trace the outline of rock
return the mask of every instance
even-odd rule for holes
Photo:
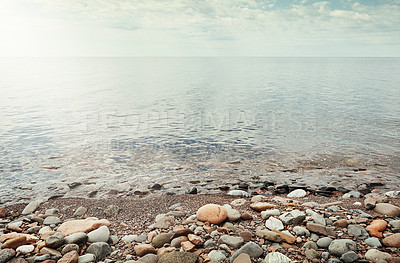
[[[224,262],[224,261],[226,258],[225,253],[227,252],[218,250],[212,250],[209,254],[208,252],[208,257],[210,258],[213,263],[215,263]]]
[[[90,219],[86,219],[84,220],[76,220],[68,221],[63,223],[58,227],[57,231],[60,232],[66,237],[70,235],[75,233],[82,232],[86,233],[90,231],[94,230],[102,226],[110,226],[110,222],[109,221],[105,219],[97,220]]]
[[[283,224],[280,220],[273,217],[270,217],[266,222],[265,224],[268,229],[272,230],[274,229],[279,230],[283,230],[284,228]]]
[[[344,195],[341,197],[346,199],[349,198],[361,198],[362,196],[363,195],[359,192],[355,191],[351,191],[349,192],[344,194]]]
[[[22,254],[27,254],[33,252],[35,248],[33,245],[21,245],[23,246],[19,246],[16,250],[16,252],[18,252]]]
[[[121,207],[120,207],[116,205],[110,205],[106,207],[104,211],[105,216],[108,218],[117,216],[120,212],[122,210]]]
[[[300,225],[305,219],[306,215],[304,212],[297,210],[293,210],[293,211],[282,214],[279,218],[283,223],[285,225]]]
[[[370,237],[372,238],[367,238],[364,242],[368,245],[372,247],[382,247],[382,245],[379,238],[375,237]]]
[[[184,192],[187,194],[197,194],[198,193],[198,189],[195,187],[191,187],[189,188]]]
[[[377,200],[374,198],[366,198],[364,201],[364,206],[367,210],[371,210],[374,209],[375,205],[376,207]]]
[[[40,206],[41,202],[40,200],[34,200],[36,201],[31,201],[24,209],[22,212],[22,215],[27,215],[32,213]]]
[[[78,232],[70,235],[64,238],[64,242],[67,244],[80,244],[86,241],[87,239],[87,234],[82,232]]]
[[[241,215],[241,219],[244,220],[252,220],[253,218],[253,217],[250,213],[246,212],[243,212]]]
[[[355,242],[349,239],[339,239],[332,241],[328,248],[330,254],[340,257],[341,256],[345,253],[349,251],[353,251],[356,250],[356,246],[357,246]]]
[[[390,227],[392,231],[396,233],[399,232],[400,232],[400,220],[394,220],[390,221]]]
[[[313,207],[320,207],[320,204],[319,204],[315,202],[306,202],[302,204],[302,206]]]
[[[152,244],[155,248],[159,248],[163,246],[164,244],[169,243],[171,242],[171,238],[173,235],[173,233],[162,233],[153,238],[152,243]]]
[[[155,190],[161,190],[162,186],[161,184],[157,183],[153,184],[150,188],[150,189]]]
[[[377,213],[391,217],[396,217],[400,216],[400,208],[394,205],[386,203],[379,203],[375,205],[374,211]]]
[[[348,234],[352,236],[354,236],[358,239],[359,239],[363,240],[369,237],[369,235],[367,231],[362,227],[358,225],[348,225]]]
[[[28,261],[23,258],[14,258],[9,261],[6,263],[28,263]]]
[[[233,200],[230,204],[233,206],[241,206],[245,204],[247,202],[246,199],[237,199]]]
[[[272,231],[267,230],[263,229],[264,230],[258,230],[256,231],[256,235],[260,237],[268,240],[274,242],[278,242],[278,243],[282,242],[282,239],[279,234]]]
[[[259,212],[264,211],[268,209],[272,209],[276,207],[276,205],[264,202],[255,202],[250,205],[251,208]]]
[[[150,253],[153,254],[157,253],[156,252],[155,248],[150,244],[139,244],[134,247],[134,249],[136,254],[140,257]]]
[[[357,212],[361,218],[371,218],[373,217],[369,214],[364,212],[364,211],[358,209],[354,209],[351,211]]]
[[[6,216],[6,212],[5,207],[0,207],[0,218],[4,218]]]
[[[53,235],[47,238],[46,241],[46,246],[50,248],[57,248],[64,244],[64,236],[60,233],[58,232]]]
[[[181,243],[181,248],[185,251],[187,252],[192,251],[195,249],[196,245],[189,241],[185,241]]]
[[[6,242],[1,245],[1,247],[2,249],[9,248],[15,249],[19,247],[20,246],[27,244],[27,241],[26,236],[20,236],[15,238],[7,240]]]
[[[175,220],[173,216],[168,216],[165,214],[159,214],[161,215],[157,215],[155,224],[154,224],[148,227],[152,229],[159,228],[166,229],[174,225],[175,224]]]
[[[69,252],[73,251],[77,251],[79,253],[80,250],[78,245],[76,244],[68,244],[64,246],[61,252],[63,256],[64,255],[67,254]]]
[[[196,263],[197,261],[197,257],[194,253],[184,252],[172,252],[164,255],[159,259],[158,263]]]
[[[296,234],[298,236],[309,236],[310,234],[308,230],[307,229],[300,226],[295,226],[293,229],[293,230]]]
[[[305,255],[307,259],[312,260],[318,259],[320,258],[320,254],[314,249],[308,249],[305,251]]]
[[[46,254],[50,255],[51,259],[53,259],[57,260],[62,257],[61,253],[58,251],[57,250],[45,247],[41,248],[39,252],[43,255]]]
[[[77,251],[71,251],[66,254],[60,259],[59,259],[57,263],[77,263],[78,261],[78,256],[79,256]]]
[[[391,255],[389,253],[378,251],[380,250],[375,249],[371,249],[366,252],[365,257],[366,259],[371,261],[374,262],[378,262],[380,260],[386,260],[391,258]]]
[[[328,248],[329,246],[333,240],[332,238],[328,237],[322,237],[324,238],[320,238],[317,242],[318,247],[323,248]]]
[[[349,252],[344,253],[340,258],[343,262],[348,263],[354,262],[359,259],[358,255],[353,251],[349,251]]]
[[[219,240],[220,243],[223,243],[228,245],[234,248],[238,248],[239,247],[244,243],[244,239],[241,237],[235,237],[227,235],[222,235],[220,239]]]
[[[348,228],[346,227],[350,224],[349,223],[347,219],[340,219],[338,220],[332,224],[336,227],[343,228]]]
[[[96,258],[94,254],[86,253],[88,254],[83,255],[78,257],[78,263],[94,263],[96,260]]]
[[[227,214],[228,220],[233,222],[239,220],[241,217],[241,215],[239,211],[235,209],[227,209]]]
[[[111,249],[108,243],[102,242],[95,242],[97,243],[93,243],[87,248],[86,253],[94,254],[96,256],[96,260],[102,259],[111,253]]]
[[[265,262],[266,263],[288,263],[292,261],[286,256],[279,252],[270,252],[272,253],[268,253],[264,260]]]
[[[317,244],[313,241],[307,241],[302,247],[301,249],[304,250],[309,249],[313,249],[317,250],[318,248]]]
[[[336,232],[332,229],[328,227],[325,227],[324,225],[313,223],[308,222],[306,225],[307,229],[312,232],[323,235],[330,236],[336,236]]]
[[[277,209],[272,209],[270,210],[266,210],[261,212],[261,215],[262,219],[267,219],[272,216],[278,216],[280,215],[280,211]]]
[[[287,197],[292,198],[301,198],[306,196],[307,194],[307,192],[305,190],[301,189],[297,189],[293,191],[288,194]]]
[[[202,238],[196,235],[192,234],[188,234],[188,238],[190,242],[191,242],[197,246],[199,246],[203,244],[203,242]]]
[[[55,216],[49,216],[45,218],[43,224],[46,225],[56,225],[61,223],[61,222],[60,218],[59,218]]]
[[[5,263],[10,260],[15,256],[15,251],[12,249],[4,249],[0,250],[0,263]]]
[[[245,191],[241,190],[232,190],[228,192],[228,195],[233,196],[251,197],[251,195]]]
[[[106,226],[102,226],[97,229],[92,231],[87,234],[88,240],[88,242],[92,243],[99,242],[108,242],[110,236],[110,232],[108,227]]]
[[[373,220],[370,225],[369,225],[365,228],[369,229],[369,234],[370,236],[382,238],[383,236],[381,232],[382,232],[386,229],[388,224],[387,223],[385,220]]]
[[[400,248],[400,233],[395,233],[397,234],[394,234],[384,238],[382,241],[382,243],[386,246],[391,247],[395,247]]]
[[[326,226],[326,222],[324,218],[324,217],[310,209],[307,209],[306,212],[307,214],[311,215],[311,217],[315,223],[320,224]]]
[[[276,233],[281,237],[282,241],[287,243],[291,244],[295,243],[296,239],[295,237],[291,235],[289,231],[284,231],[287,233],[282,232],[278,230],[273,229],[272,231]]]
[[[143,263],[157,263],[159,257],[157,255],[153,254],[148,254],[140,258],[138,262]]]
[[[181,243],[189,240],[188,239],[186,236],[181,236],[176,238],[175,238],[171,240],[171,246],[174,247],[179,248],[181,247]]]
[[[239,233],[240,237],[241,237],[245,240],[243,241],[251,241],[252,237],[252,233],[248,231],[244,231]]]
[[[257,258],[261,256],[263,252],[263,250],[260,246],[253,242],[248,242],[238,250],[231,256],[230,261],[232,263],[239,255],[243,253],[247,254],[251,257],[253,258]]]
[[[249,255],[244,253],[243,253],[238,256],[236,258],[233,262],[234,263],[251,263],[251,259]]]
[[[84,215],[87,211],[87,208],[82,206],[81,206],[77,208],[73,215],[73,217],[80,217]]]
[[[213,204],[207,204],[198,209],[197,213],[196,213],[198,220],[208,222],[214,224],[218,224],[224,222],[227,217],[227,210],[223,207],[219,205]]]

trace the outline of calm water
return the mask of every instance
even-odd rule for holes
[[[106,192],[117,187],[120,192],[143,188],[150,184],[161,180],[167,188],[175,188],[203,178],[212,178],[207,183],[218,185],[217,178],[231,180],[230,176],[238,176],[243,180],[275,171],[270,167],[293,168],[304,162],[329,167],[331,176],[347,165],[343,161],[347,158],[356,158],[358,164],[369,167],[376,164],[369,176],[385,176],[394,180],[399,179],[400,127],[400,58],[115,58],[27,59],[3,58],[0,62],[0,203],[52,193],[62,195],[70,193],[69,184],[76,181],[83,182],[79,192]],[[238,159],[243,166],[233,167]]]

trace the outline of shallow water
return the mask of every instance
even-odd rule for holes
[[[200,186],[203,192],[218,191],[219,185],[248,181],[256,183],[268,179],[279,182],[302,184],[342,184],[357,187],[364,181],[377,179],[386,181],[389,188],[399,185],[400,119],[400,58],[47,58],[7,58],[0,61],[0,203],[54,195],[86,195],[92,192],[94,197],[100,197],[112,190],[126,193],[159,182],[169,191],[180,191],[192,185]],[[84,184],[72,189],[67,185],[77,181]],[[368,171],[353,171],[359,167]]]

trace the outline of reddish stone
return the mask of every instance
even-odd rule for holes
[[[252,240],[252,234],[249,232],[245,231],[243,232],[242,232],[239,234],[241,238],[242,237],[244,240],[244,241],[248,241]]]
[[[213,204],[207,204],[198,209],[197,213],[196,213],[198,220],[211,223],[214,224],[218,224],[224,222],[227,217],[227,210],[223,207],[219,205]]]
[[[187,252],[192,251],[195,249],[195,245],[189,241],[186,241],[181,243],[181,247]]]
[[[264,202],[255,202],[257,203],[253,203],[249,206],[253,209],[259,212],[264,211],[266,211],[268,209],[272,209],[276,207],[276,205]]]
[[[96,220],[86,219],[88,220],[74,220],[65,222],[58,227],[57,231],[62,233],[65,236],[80,232],[84,232],[86,233],[90,231],[94,230],[102,226],[110,226],[110,222],[106,219]]]
[[[343,228],[347,228],[347,227],[349,223],[346,219],[342,219],[338,220],[332,224],[336,227]]]
[[[366,227],[366,228],[370,230],[369,233],[371,236],[376,237],[382,238],[383,236],[382,232],[386,229],[388,224],[387,223],[385,220],[375,220],[371,222],[371,224]]]
[[[382,242],[385,246],[394,247],[400,248],[400,233],[396,233],[396,234],[391,235],[383,239]]]
[[[150,253],[153,254],[157,253],[156,252],[155,248],[152,245],[148,244],[140,244],[136,246],[135,245],[134,249],[137,255],[140,257]]]
[[[0,207],[0,218],[4,218],[6,215],[5,207]]]
[[[193,234],[189,234],[188,237],[189,241],[196,245],[197,246],[201,245],[203,242],[202,238],[198,236]]]
[[[180,236],[184,235],[193,234],[193,231],[189,228],[185,228],[184,226],[180,225],[173,227],[173,231],[175,234],[175,236]]]
[[[241,219],[244,220],[252,220],[253,218],[253,217],[250,213],[246,212],[245,211],[242,215],[241,213]]]
[[[62,258],[58,260],[58,263],[77,263],[78,261],[78,256],[79,256],[77,251],[73,250],[75,251],[71,251],[65,254]]]
[[[283,241],[288,243],[291,244],[295,243],[296,239],[295,237],[289,235],[277,230],[273,229],[272,232],[274,232],[280,235],[280,236],[282,240]]]
[[[25,236],[21,236],[7,241],[1,246],[2,249],[6,248],[10,248],[15,249],[22,245],[28,244],[27,243],[26,238]]]

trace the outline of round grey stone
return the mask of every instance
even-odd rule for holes
[[[216,262],[220,263],[218,262],[224,262],[226,258],[226,252],[224,251],[216,250],[212,250],[208,255],[208,256],[211,260],[213,262],[218,263]]]
[[[78,257],[78,263],[92,263],[96,261],[96,258],[94,254],[86,253],[88,254],[83,255]]]
[[[241,237],[235,237],[227,235],[222,235],[219,241],[219,242],[225,244],[226,244],[234,248],[237,248],[244,243],[244,239]]]
[[[87,239],[87,234],[83,232],[79,232],[70,235],[64,238],[65,243],[68,244],[80,244],[86,241]]]
[[[349,251],[355,251],[357,246],[355,242],[349,239],[338,239],[333,241],[332,241],[328,248],[328,249],[330,253],[331,254],[335,256],[340,256]]]
[[[10,260],[15,256],[15,251],[12,249],[4,249],[0,250],[0,263],[5,263]]]
[[[45,218],[43,222],[44,225],[56,225],[61,223],[61,222],[60,218],[59,218],[55,216],[49,216]]]
[[[355,261],[360,258],[358,256],[354,251],[350,251],[345,253],[339,258],[344,262],[346,263],[350,263]]]
[[[96,259],[101,259],[105,257],[111,253],[111,248],[108,243],[102,242],[98,242],[91,244],[88,248],[86,252],[89,253],[94,254],[96,257]]]
[[[99,242],[108,242],[110,236],[110,232],[107,226],[102,226],[97,229],[92,231],[87,234],[88,240],[88,242],[92,243]]]
[[[64,255],[69,252],[73,251],[77,251],[79,253],[80,250],[78,245],[76,244],[68,244],[64,246],[61,252],[62,254],[63,255]]]
[[[368,245],[372,247],[382,247],[382,245],[379,238],[373,237],[369,238],[367,238],[364,242]]]
[[[46,239],[46,246],[50,248],[57,248],[64,244],[64,237],[60,232],[56,232],[55,234],[51,236]]]
[[[317,242],[318,247],[323,248],[328,248],[331,243],[333,240],[332,238],[326,237],[322,237],[324,238],[320,238]]]

